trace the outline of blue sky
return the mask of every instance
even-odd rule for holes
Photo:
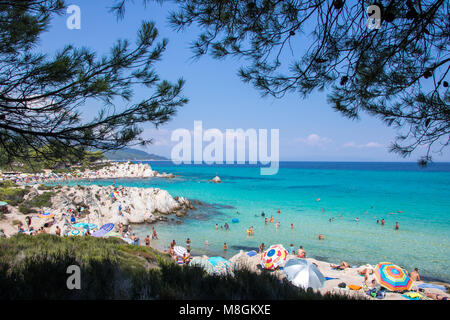
[[[354,121],[344,118],[326,103],[326,91],[314,93],[304,100],[295,94],[288,94],[282,100],[269,97],[262,98],[259,92],[250,85],[243,83],[236,74],[243,61],[233,58],[218,61],[206,56],[194,62],[189,46],[196,34],[197,29],[191,29],[187,32],[177,33],[170,28],[167,19],[169,7],[151,3],[144,7],[139,0],[129,4],[123,20],[119,20],[107,10],[113,1],[109,0],[73,0],[66,3],[78,5],[81,9],[81,30],[69,30],[66,26],[66,21],[69,15],[53,18],[51,29],[42,36],[40,50],[52,54],[65,45],[85,46],[97,51],[100,56],[108,53],[112,45],[120,38],[134,41],[138,28],[143,20],[154,21],[162,37],[168,38],[169,43],[161,61],[156,64],[156,70],[164,80],[175,81],[182,76],[186,81],[184,94],[190,101],[187,105],[181,108],[175,118],[157,130],[149,124],[144,126],[144,137],[153,137],[155,141],[153,145],[146,147],[145,151],[170,157],[171,150],[175,142],[170,141],[171,132],[181,127],[193,131],[194,120],[202,120],[204,129],[217,128],[224,132],[228,129],[280,129],[280,160],[329,161],[416,161],[422,152],[415,152],[410,158],[404,159],[388,151],[389,144],[394,140],[396,133],[394,129],[386,127],[379,119],[363,114],[360,120]],[[443,155],[433,155],[435,161],[450,161],[450,153],[445,149]],[[92,101],[86,108],[86,116],[92,115],[98,106],[98,102]],[[146,95],[146,89],[137,88],[135,92],[136,101]]]

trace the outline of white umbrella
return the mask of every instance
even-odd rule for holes
[[[182,257],[183,257],[184,254],[187,254],[187,252],[186,248],[179,246],[174,246],[174,252],[177,256]]]
[[[325,280],[325,278],[315,265],[311,263],[304,259],[291,259],[286,262],[284,268],[284,272],[288,280],[293,284],[298,287],[302,287],[306,289],[310,287],[314,289],[323,288]]]

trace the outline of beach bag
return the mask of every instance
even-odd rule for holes
[[[346,283],[342,282],[338,284],[338,287],[341,288],[346,288]]]

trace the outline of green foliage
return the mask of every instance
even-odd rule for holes
[[[175,114],[178,108],[188,102],[181,94],[185,81],[181,78],[173,84],[161,79],[155,70],[155,64],[161,57],[167,46],[167,39],[158,40],[158,31],[152,22],[144,21],[135,37],[137,41],[119,40],[113,45],[108,56],[99,57],[95,52],[87,48],[77,48],[71,45],[62,46],[54,55],[41,53],[39,45],[40,37],[49,27],[52,18],[65,12],[67,4],[65,0],[35,1],[25,1],[7,0],[0,3],[0,70],[0,164],[11,164],[16,158],[38,166],[40,161],[58,161],[62,159],[82,159],[85,150],[116,150],[132,144],[146,144],[152,141],[141,137],[143,123],[151,123],[157,126],[169,121]],[[81,108],[95,99],[103,104],[97,115],[88,119],[82,115]],[[137,86],[145,86],[146,95],[138,100],[133,94]],[[90,152],[89,162],[102,156],[97,152]]]
[[[227,276],[210,276],[198,267],[179,266],[166,255],[147,247],[137,247],[126,244],[119,238],[104,239],[91,237],[61,237],[45,234],[30,236],[21,234],[7,239],[0,239],[0,299],[172,299],[283,299],[348,299],[333,295],[322,295],[297,288],[286,282],[280,283],[278,279],[267,273],[258,275],[247,270],[236,271],[235,277]],[[66,283],[68,275],[66,271],[69,265],[79,265],[81,270],[81,290],[67,290]]]
[[[13,187],[0,187],[0,201],[6,201],[9,205],[13,206],[17,206],[18,205],[24,201],[24,196],[29,193],[28,192],[27,190],[21,188]]]

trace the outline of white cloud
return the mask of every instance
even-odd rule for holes
[[[376,148],[383,147],[383,145],[379,143],[375,142],[369,142],[365,144],[357,144],[353,141],[349,141],[351,142],[348,142],[343,145],[344,147],[359,148]]]
[[[295,143],[296,142],[304,143],[311,146],[322,146],[324,145],[332,142],[332,139],[325,137],[321,137],[317,134],[311,134],[306,138],[299,138],[295,139]]]
[[[145,139],[152,138],[153,142],[152,146],[169,146],[170,144],[170,131],[166,129],[145,129],[142,135]]]

